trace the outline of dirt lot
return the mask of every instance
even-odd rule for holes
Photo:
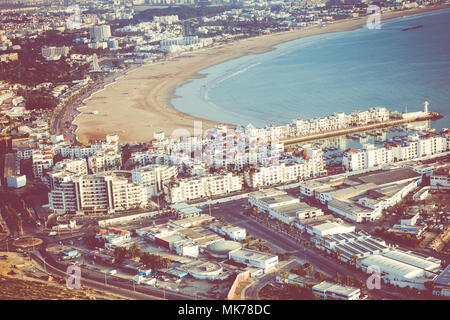
[[[55,278],[47,275],[34,266],[32,261],[27,260],[17,253],[5,252],[0,252],[0,282],[0,300],[75,300],[118,299],[117,297],[88,288],[83,287],[79,290],[75,290],[68,289],[65,285],[65,279],[57,277]]]

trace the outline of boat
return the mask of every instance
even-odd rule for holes
[[[346,136],[351,139],[358,140],[359,138],[360,137],[356,134],[350,134]]]
[[[424,27],[424,25],[418,25],[416,26],[402,29],[402,31],[406,31],[411,30],[419,29]]]

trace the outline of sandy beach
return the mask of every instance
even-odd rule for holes
[[[175,89],[188,81],[202,76],[198,72],[213,65],[248,54],[259,54],[272,50],[274,45],[303,37],[324,33],[354,30],[366,23],[367,17],[342,20],[323,27],[314,27],[245,39],[222,45],[182,54],[165,62],[149,63],[129,72],[125,76],[110,84],[87,99],[78,109],[80,113],[75,119],[74,123],[77,127],[76,135],[79,142],[86,144],[91,140],[104,139],[105,135],[111,133],[118,133],[121,143],[145,142],[151,140],[154,132],[163,131],[168,135],[172,134],[176,130],[186,130],[193,132],[194,121],[201,121],[203,130],[215,126],[216,122],[194,117],[176,110],[170,102],[174,95]],[[381,14],[381,21],[407,15],[415,14],[450,7],[447,3],[446,5],[436,6]]]

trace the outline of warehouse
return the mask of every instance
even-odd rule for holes
[[[341,253],[339,259],[345,262],[348,262],[356,258],[361,258],[382,253],[388,251],[389,249],[384,240],[377,239],[363,231],[358,232],[354,232],[338,234],[321,239],[317,238],[313,240],[318,248],[322,250],[332,251]]]
[[[267,190],[254,192],[249,194],[248,199],[250,205],[267,214],[273,219],[277,219],[287,224],[291,224],[300,219],[311,218],[324,215],[321,209],[313,207],[301,201],[297,198],[290,196],[286,192],[275,189],[269,189]]]
[[[422,179],[420,174],[409,168],[393,168],[395,169],[382,170],[344,177],[344,175],[334,178],[324,178],[313,181],[302,182],[300,188],[300,192],[307,196],[316,198],[322,203],[328,206],[329,209],[343,218],[357,222],[373,221],[380,216],[383,210],[396,204],[409,193],[418,187]]]
[[[438,296],[450,297],[450,265],[448,265],[442,273],[434,279],[433,286],[433,295]]]
[[[185,218],[198,216],[202,210],[194,206],[190,205],[186,203],[179,203],[170,206],[171,210],[181,219]]]
[[[344,286],[329,282],[325,281],[312,287],[312,291],[313,295],[317,295],[319,299],[328,300],[358,300],[360,296],[360,289],[352,287]]]
[[[369,267],[378,267],[381,274],[381,278],[387,283],[401,287],[408,287],[415,288],[419,290],[425,290],[425,283],[431,281],[435,276],[437,271],[440,267],[440,260],[431,257],[425,258],[409,252],[404,252],[394,249],[396,250],[390,250],[381,254],[366,257],[357,262],[357,266],[366,272]]]

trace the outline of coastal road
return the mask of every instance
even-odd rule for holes
[[[81,283],[92,288],[120,296],[135,300],[153,300],[157,299],[180,300],[187,300],[202,299],[202,297],[195,297],[184,293],[174,292],[163,289],[155,288],[148,286],[133,284],[128,280],[116,277],[107,276],[105,285],[105,274],[101,272],[81,268],[82,279]],[[33,258],[39,265],[44,266],[45,261],[45,268],[50,272],[65,278],[67,277],[66,270],[67,266],[55,262],[51,256],[43,250],[38,253],[31,254]]]
[[[103,283],[91,280],[84,276],[84,274],[82,271],[81,285],[85,286],[114,295],[122,298],[134,300],[155,300],[159,298],[120,288],[110,285],[106,285]],[[65,272],[57,268],[52,265],[44,258],[40,254],[33,253],[31,256],[34,262],[42,269],[51,274],[65,278],[69,277]]]

